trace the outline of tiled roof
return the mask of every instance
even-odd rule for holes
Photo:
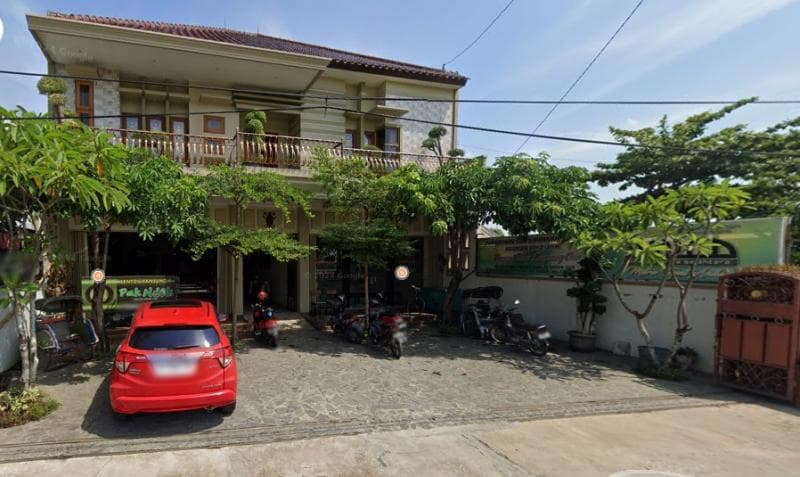
[[[329,67],[333,68],[407,78],[459,85],[466,85],[467,78],[456,72],[422,66],[371,56],[254,33],[250,33],[223,28],[138,20],[88,15],[49,12],[47,16],[77,21],[160,33],[286,52],[291,53],[317,56],[331,59]]]

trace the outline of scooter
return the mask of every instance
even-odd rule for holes
[[[543,356],[549,351],[551,334],[545,324],[530,324],[525,321],[521,314],[514,313],[520,301],[515,299],[514,305],[502,310],[497,314],[489,331],[491,339],[496,342],[513,344],[524,350],[528,350],[533,354],[537,356]]]
[[[273,309],[267,305],[267,295],[266,291],[262,291],[257,294],[258,300],[253,306],[253,318],[254,334],[255,338],[263,343],[267,346],[274,348],[278,346],[278,339],[279,329],[278,320],[275,318]]]
[[[406,323],[402,316],[381,304],[383,297],[380,292],[377,300],[372,300],[366,329],[365,331],[363,319],[353,319],[349,321],[349,326],[346,332],[346,336],[350,341],[361,343],[365,340],[373,346],[382,346],[396,359],[402,358],[403,346],[407,342]]]

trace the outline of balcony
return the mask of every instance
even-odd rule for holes
[[[439,167],[439,158],[432,155],[379,151],[344,147],[343,142],[290,136],[270,135],[259,136],[246,133],[236,133],[231,137],[153,132],[149,131],[116,129],[103,129],[112,135],[111,142],[115,144],[124,144],[131,148],[140,148],[152,151],[154,155],[163,155],[189,167],[200,168],[223,163],[281,169],[295,175],[308,175],[313,161],[313,153],[318,148],[326,149],[335,157],[362,157],[372,169],[387,172],[412,163],[425,170],[432,171]]]

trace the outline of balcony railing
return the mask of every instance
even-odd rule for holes
[[[372,169],[389,171],[413,162],[422,169],[432,171],[439,167],[439,158],[432,155],[380,151],[344,147],[343,142],[290,136],[270,135],[257,135],[240,132],[231,137],[169,133],[147,131],[116,129],[104,129],[112,135],[111,141],[116,144],[124,144],[131,148],[140,148],[150,150],[156,155],[166,156],[189,167],[202,167],[220,163],[250,165],[276,168],[305,169],[312,165],[314,150],[320,147],[327,150],[336,157],[361,156]]]

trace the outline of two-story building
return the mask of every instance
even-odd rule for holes
[[[231,160],[286,175],[290,182],[313,191],[309,168],[312,149],[322,146],[341,156],[360,154],[376,167],[389,168],[411,161],[429,169],[437,166],[439,160],[421,147],[431,125],[403,119],[410,118],[452,125],[456,123],[458,91],[468,79],[457,73],[263,35],[221,28],[70,14],[28,15],[28,27],[47,59],[49,72],[67,77],[67,109],[76,112],[89,126],[110,130],[118,141],[133,147],[148,147],[198,171],[211,164]],[[286,264],[261,256],[247,257],[239,276],[240,290],[233,290],[232,263],[223,253],[211,253],[196,263],[164,241],[144,243],[131,230],[114,235],[107,275],[153,274],[177,274],[185,285],[209,291],[222,310],[232,302],[239,311],[257,282],[268,281],[276,302],[305,312],[320,295],[343,291],[358,295],[359,282],[341,260],[322,254]],[[402,302],[412,284],[439,286],[443,279],[443,240],[429,236],[428,227],[421,223],[411,225],[408,232],[416,239],[418,254],[408,260],[412,270],[411,280],[398,285],[389,277],[378,276],[377,287],[390,287],[396,302]],[[316,245],[316,232],[335,216],[324,208],[324,196],[316,195],[313,220],[296,213],[290,222],[272,216],[270,204],[258,204],[247,209],[245,221],[251,227],[276,226],[296,236],[301,242]],[[63,228],[64,241],[77,258],[76,275],[88,275],[87,239],[79,224],[72,221]],[[250,110],[267,110],[267,135],[257,139],[246,132],[243,117]],[[210,212],[218,221],[229,221],[232,211],[227,203],[212,198]],[[449,126],[444,149],[456,147],[457,131]],[[403,98],[429,98],[430,102],[408,102]]]

